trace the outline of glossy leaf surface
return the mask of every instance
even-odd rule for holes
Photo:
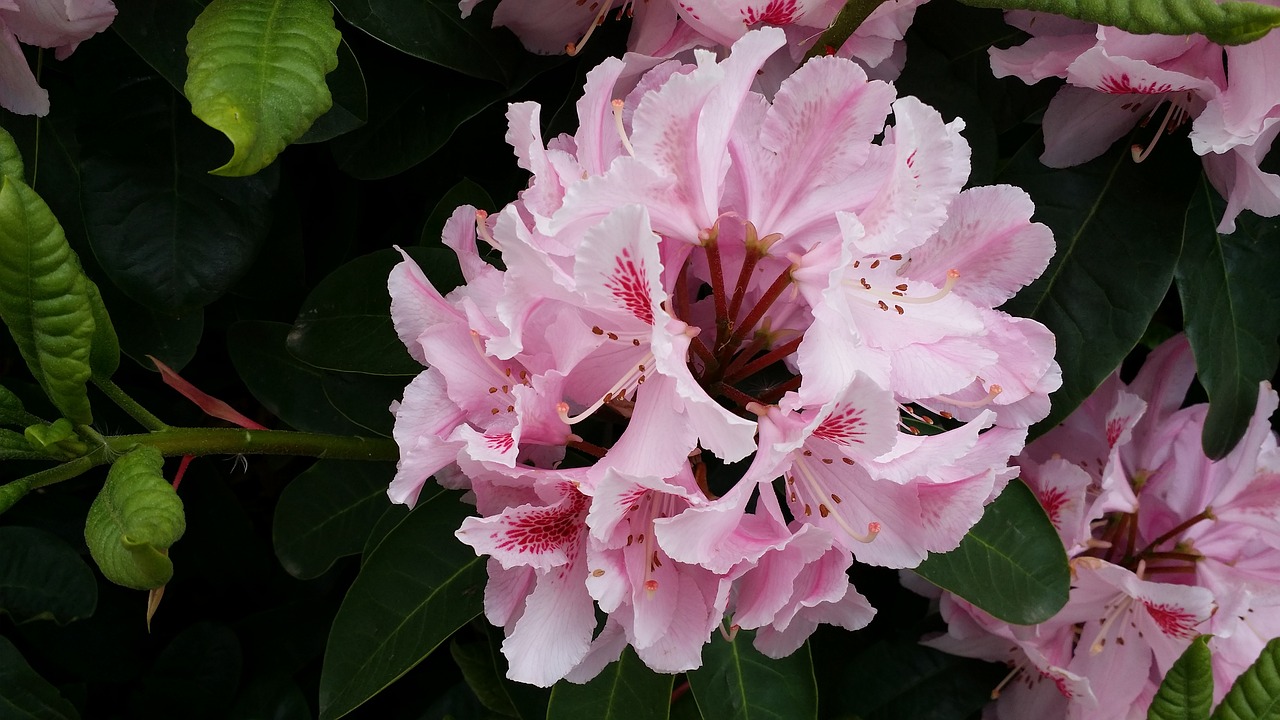
[[[631,648],[627,646],[619,660],[604,668],[599,675],[582,685],[561,682],[553,688],[546,716],[547,720],[578,720],[589,717],[600,720],[666,720],[669,716],[674,675],[655,673],[643,663]]]
[[[1224,236],[1215,229],[1226,205],[1204,178],[1199,185],[1187,214],[1182,256],[1175,276],[1184,314],[1185,328],[1196,361],[1197,377],[1209,395],[1210,405],[1201,440],[1207,457],[1217,459],[1227,455],[1243,435],[1256,405],[1260,382],[1272,377],[1280,360],[1280,312],[1280,286],[1274,281],[1280,272],[1280,257],[1273,251],[1280,240],[1280,220],[1261,218],[1247,212],[1239,217],[1236,232]]]
[[[1147,720],[1208,720],[1212,707],[1214,684],[1211,662],[1211,652],[1208,647],[1208,636],[1201,636],[1192,642],[1170,669],[1162,681],[1148,710]]]
[[[420,662],[456,630],[481,612],[486,573],[484,560],[453,536],[469,509],[450,491],[423,498],[413,512],[384,538],[364,564],[340,607],[328,639],[320,684],[320,717],[324,720],[341,717],[356,708]]]
[[[203,10],[188,35],[188,67],[184,91],[196,116],[231,139],[235,150],[229,161],[211,173],[229,176],[250,176],[270,164],[287,145],[300,137],[333,103],[324,77],[338,65],[337,48],[342,37],[333,24],[333,7],[325,0],[214,0]]]
[[[1013,480],[996,500],[987,507],[982,518],[966,535],[957,549],[947,553],[929,556],[915,571],[933,583],[952,592],[1006,622],[1029,625],[1042,622],[1053,616],[1067,601],[1070,579],[1065,550],[1057,533],[1032,491],[1019,480]]]
[[[349,461],[321,460],[294,479],[281,495],[275,509],[272,533],[276,556],[291,575],[301,579],[315,578],[327,571],[338,558],[360,553],[373,527],[391,505],[387,497],[387,487],[395,470],[390,464]]]
[[[688,673],[690,686],[704,717],[749,720],[818,718],[818,698],[812,659],[807,644],[785,658],[772,659],[759,652],[752,644],[755,632],[739,630],[733,642],[716,633],[703,651],[703,666]]]

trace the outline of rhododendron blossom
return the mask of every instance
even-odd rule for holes
[[[1195,636],[1211,633],[1216,702],[1257,657],[1266,641],[1280,635],[1280,599],[1274,589],[1280,580],[1280,475],[1275,438],[1267,418],[1277,409],[1277,394],[1264,381],[1247,435],[1227,457],[1215,462],[1205,457],[1200,443],[1208,405],[1179,408],[1194,374],[1189,344],[1179,335],[1152,352],[1138,376],[1127,386],[1114,375],[1063,424],[1027,447],[1019,461],[1023,476],[1042,503],[1073,558],[1071,598],[1053,619],[1033,627],[1009,626],[950,594],[941,594],[941,609],[949,632],[926,643],[956,654],[1010,663],[1012,671],[993,709],[998,718],[1045,716],[1097,719],[1144,717],[1161,679]]]
[[[642,56],[665,59],[695,47],[728,47],[753,29],[770,26],[785,29],[790,52],[777,60],[793,69],[845,5],[837,0],[658,0],[642,2],[603,0],[500,0],[494,10],[493,25],[510,28],[529,51],[543,54],[578,53],[596,29],[611,16],[632,20],[627,50]],[[889,0],[879,4],[839,48],[824,48],[828,53],[855,59],[869,69],[877,69],[877,76],[890,80],[900,73],[905,56],[904,36],[918,7],[926,0]],[[459,7],[463,17],[468,17],[481,0],[460,0]]]
[[[111,0],[11,0],[0,6],[0,106],[17,114],[45,116],[49,110],[48,92],[40,87],[18,42],[39,47],[56,49],[55,56],[59,61],[70,55],[81,42],[106,29],[115,17],[116,9]]]
[[[1199,36],[1134,35],[1117,29],[1034,12],[1009,11],[1005,19],[1034,36],[1018,47],[988,50],[996,77],[1013,75],[1031,84],[1052,76],[1067,79],[1050,104],[1044,116],[1045,151],[1040,159],[1050,167],[1069,167],[1097,157],[1139,123],[1156,126],[1152,140],[1132,148],[1134,159],[1139,162],[1152,152],[1162,136],[1192,121],[1191,142],[1215,188],[1227,199],[1227,208],[1217,229],[1233,233],[1237,215],[1246,209],[1268,218],[1280,214],[1280,177],[1258,168],[1280,131],[1276,110],[1280,105],[1280,87],[1264,69],[1280,63],[1280,37],[1273,33],[1245,45],[1224,47]]]
[[[844,574],[853,561],[912,568],[929,553],[952,550],[1015,471],[1009,464],[1060,382],[1047,329],[993,309],[1042,271],[1054,249],[1048,228],[1032,222],[1027,194],[1006,185],[962,190],[969,163],[962,127],[840,57],[816,57],[782,82],[771,98],[753,88],[763,67],[787,40],[781,29],[745,33],[723,61],[702,50],[692,65],[669,61],[629,80],[621,60],[607,60],[588,75],[576,135],[542,141],[536,104],[511,105],[508,139],[532,179],[519,200],[491,215],[460,207],[445,227],[445,241],[459,257],[467,283],[442,296],[407,256],[389,278],[394,325],[413,356],[428,366],[393,409],[402,456],[389,495],[411,505],[429,478],[470,490],[480,516],[466,521],[457,536],[491,561],[486,617],[505,628],[511,678],[540,685],[590,678],[629,645],[653,669],[675,673],[700,666],[702,648],[717,627],[757,629],[756,647],[775,657],[793,652],[821,622],[857,629],[875,612]],[[502,270],[481,260],[478,241],[502,253]],[[608,617],[598,628],[593,607]]]

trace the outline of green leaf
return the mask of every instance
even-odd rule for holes
[[[97,584],[92,572],[76,550],[57,536],[43,530],[31,527],[0,527],[0,611],[6,612],[18,623],[39,619],[52,619],[60,625],[92,615],[97,604]]]
[[[458,501],[458,493],[440,492],[419,502],[415,510],[388,534],[368,558],[339,608],[327,643],[319,690],[321,720],[340,718],[372,697],[421,661],[455,631],[482,611],[483,588],[486,580],[485,561],[453,536],[470,509]]]
[[[109,471],[106,482],[91,506],[85,523],[85,538],[92,556],[108,580],[129,588],[143,590],[164,586],[172,576],[173,566],[166,551],[186,531],[182,500],[162,475],[163,459],[159,451],[144,445],[116,460]]]
[[[242,673],[243,652],[236,634],[226,626],[206,620],[194,623],[176,636],[157,657],[154,664],[141,679],[138,689],[131,698],[129,718],[170,718],[186,720],[225,720],[235,697]]]
[[[585,717],[594,720],[666,720],[669,716],[674,676],[655,672],[647,667],[628,645],[619,660],[609,665],[597,676],[585,684],[559,683],[553,687],[546,720],[580,720]]]
[[[481,3],[469,18],[463,19],[454,0],[423,0],[409,4],[398,0],[335,0],[334,5],[346,21],[398,50],[469,76],[498,83],[514,90],[542,71],[565,61],[563,56],[533,56],[526,52],[508,31],[491,27],[493,6]]]
[[[1192,154],[1156,151],[1141,164],[1133,163],[1128,143],[1082,166],[1064,169],[1048,169],[1039,162],[1040,142],[1025,145],[998,179],[1026,189],[1036,204],[1034,219],[1051,227],[1058,250],[1043,274],[1002,307],[1011,314],[1039,320],[1054,333],[1064,386],[1053,394],[1050,415],[1034,427],[1033,435],[1061,422],[1111,374],[1138,342],[1170,287],[1180,250],[1181,221],[1190,191]]]
[[[1201,436],[1204,453],[1213,460],[1223,458],[1243,436],[1256,405],[1260,381],[1272,378],[1280,358],[1276,335],[1280,335],[1280,316],[1273,310],[1280,305],[1280,290],[1274,280],[1280,272],[1280,256],[1274,249],[1280,238],[1280,221],[1264,219],[1246,211],[1237,219],[1237,231],[1225,236],[1215,230],[1226,205],[1204,177],[1187,211],[1182,255],[1175,275],[1185,319],[1185,330],[1195,357],[1198,377],[1209,395],[1210,407]]]
[[[204,8],[204,3],[194,0],[131,0],[120,5],[111,29],[127,43],[131,49],[166,80],[179,93],[185,84],[188,61],[185,52],[187,34]]]
[[[287,145],[300,137],[333,103],[324,77],[338,66],[337,48],[342,37],[333,24],[333,7],[325,0],[214,0],[203,11],[187,36],[189,63],[183,91],[197,117],[226,135],[234,144],[234,154],[226,164],[212,171],[215,175],[250,176],[270,164]]]
[[[94,331],[90,359],[91,371],[96,378],[110,378],[118,368],[120,360],[120,347],[119,340],[98,288],[92,281],[86,278],[85,285],[94,322]]]
[[[89,361],[94,333],[94,320],[85,277],[61,227],[43,200],[21,181],[5,176],[0,192],[0,317],[8,327],[27,365],[50,399],[62,414],[79,424],[92,424],[92,416],[86,385],[91,373]]]
[[[21,154],[13,137],[8,131],[0,126],[0,177],[8,177],[25,183],[25,168]]]
[[[1280,638],[1273,638],[1266,645],[1253,665],[1238,677],[1230,690],[1212,715],[1212,720],[1275,720],[1280,717]]]
[[[277,557],[287,572],[300,579],[312,579],[325,573],[338,558],[360,553],[372,529],[390,504],[386,494],[395,466],[381,463],[321,460],[295,478],[281,494],[276,506],[272,528],[273,543]]]
[[[392,268],[402,260],[400,253],[387,249],[357,258],[337,269],[318,284],[303,303],[287,341],[288,350],[297,358],[310,365],[320,368],[351,372],[412,377],[421,372],[424,367],[411,357],[392,326],[387,279]],[[432,270],[432,280],[442,292],[448,292],[462,280],[453,251],[436,248],[410,248],[411,256],[424,267]]]
[[[869,720],[965,720],[979,715],[982,707],[990,702],[990,692],[1008,672],[1006,667],[949,654],[921,645],[918,632],[906,637],[893,637],[867,646],[846,664],[839,681],[838,697],[823,697],[824,709],[836,705],[844,714]]]
[[[319,117],[303,135],[296,140],[293,144],[306,144],[323,142],[361,127],[368,121],[368,100],[366,83],[363,72],[356,57],[345,40],[338,46],[338,68],[327,77],[327,82],[333,97],[333,105],[326,113]]]
[[[774,660],[759,652],[752,644],[755,632],[739,631],[731,643],[718,634],[713,634],[711,641],[703,650],[703,666],[688,673],[690,687],[704,716],[737,720],[791,719],[818,718],[818,698],[812,659],[807,644],[789,656]]]
[[[1211,662],[1211,653],[1207,644],[1209,636],[1200,636],[1193,641],[1170,669],[1161,683],[1149,707],[1147,720],[1208,720],[1212,708],[1214,684]]]
[[[1280,8],[1249,2],[1202,0],[962,0],[966,4],[976,7],[1041,11],[1061,15],[1088,22],[1115,27],[1135,34],[1204,35],[1213,42],[1224,45],[1244,44],[1260,38],[1273,28],[1280,27]]]
[[[1049,619],[1064,605],[1068,597],[1070,577],[1065,550],[1057,533],[1032,491],[1021,480],[1013,480],[995,501],[987,507],[982,518],[966,535],[957,549],[944,554],[930,556],[915,570],[925,579],[963,598],[1001,620],[1018,624],[1036,624]]]
[[[477,642],[461,643],[456,636],[450,643],[450,653],[462,674],[467,684],[486,708],[504,717],[522,718],[507,690],[500,668],[505,666],[495,648],[490,642]]]
[[[367,125],[334,140],[330,147],[335,161],[344,172],[363,180],[387,178],[414,167],[440,150],[463,124],[491,106],[510,96],[515,91],[497,83],[480,82],[456,73],[419,63],[410,66],[388,65],[368,77],[370,102]],[[440,103],[440,97],[450,97],[450,102]]]
[[[0,635],[0,716],[10,720],[78,720],[79,716],[72,704],[62,697],[56,688],[33,670],[9,640]]]
[[[106,118],[85,131],[82,196],[86,229],[93,253],[108,278],[128,297],[162,316],[183,318],[225,294],[252,264],[271,227],[271,201],[280,174],[273,168],[248,178],[215,177],[204,171],[222,157],[221,137],[187,113],[185,101],[156,76],[146,76],[121,85],[101,100]],[[112,293],[103,290],[109,303]]]
[[[0,386],[0,425],[7,425],[15,427],[24,427],[41,422],[40,418],[26,411],[24,406],[19,397],[7,388]]]
[[[76,433],[73,424],[65,418],[61,418],[52,423],[41,422],[25,428],[24,437],[30,447],[36,449],[50,457],[62,460],[69,460],[83,455],[88,451],[88,447]]]
[[[262,321],[245,321],[234,324],[228,332],[227,343],[233,365],[250,392],[271,412],[294,428],[304,431],[353,435],[369,434],[365,428],[349,419],[332,404],[322,390],[328,373],[297,360],[285,348],[290,328],[287,324]]]

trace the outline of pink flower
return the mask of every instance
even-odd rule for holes
[[[627,49],[638,56],[665,60],[696,47],[731,46],[754,28],[777,27],[785,30],[790,51],[773,72],[791,72],[845,4],[835,0],[667,0],[581,3],[558,0],[500,0],[494,12],[493,27],[507,27],[517,35],[526,49],[539,54],[576,54],[611,13],[616,19],[631,18],[631,27]],[[887,80],[899,75],[906,54],[903,38],[916,10],[926,0],[890,0],[877,6],[840,48],[829,48],[826,53],[853,59]],[[481,0],[460,0],[459,8],[466,19]]]
[[[1007,21],[1034,36],[1019,47],[989,50],[996,77],[1014,75],[1031,84],[1048,77],[1063,77],[1068,82],[1052,99],[1044,119],[1045,151],[1040,160],[1050,167],[1069,167],[1097,157],[1144,119],[1153,119],[1165,107],[1153,139],[1145,147],[1134,145],[1134,159],[1140,162],[1153,150],[1160,137],[1194,119],[1190,136],[1195,153],[1201,155],[1210,180],[1229,203],[1217,230],[1229,233],[1235,230],[1235,219],[1245,208],[1268,218],[1280,214],[1280,177],[1258,169],[1280,129],[1276,124],[1280,105],[1280,83],[1255,69],[1280,63],[1280,37],[1269,35],[1250,44],[1224,48],[1198,35],[1183,37],[1130,34],[1111,27],[1099,26],[1037,13],[1013,11],[1006,14]]]
[[[1280,596],[1274,589],[1280,581],[1280,455],[1268,419],[1280,402],[1267,383],[1262,384],[1257,408],[1244,438],[1227,457],[1215,462],[1204,457],[1200,442],[1207,405],[1179,408],[1195,372],[1187,339],[1177,336],[1152,352],[1134,381],[1127,385],[1113,375],[1065,422],[1026,448],[1018,463],[1073,557],[1073,585],[1068,603],[1054,618],[1034,628],[1014,629],[959,601],[947,598],[942,607],[950,625],[947,635],[929,643],[949,652],[1008,662],[1030,679],[1016,694],[1000,695],[998,717],[1023,717],[1052,708],[1055,716],[1105,719],[1143,715],[1163,675],[1196,635],[1211,634],[1216,697],[1220,700],[1237,676],[1254,661],[1266,641],[1280,634]],[[1055,680],[1052,687],[1029,675],[1029,668]]]
[[[401,458],[390,496],[412,504],[429,474],[472,492],[480,517],[467,520],[458,536],[491,561],[487,616],[505,628],[513,677],[538,684],[589,679],[629,644],[651,668],[670,673],[696,668],[710,634],[725,623],[755,630],[757,647],[773,656],[791,653],[823,622],[858,629],[875,612],[846,578],[852,560],[912,568],[929,553],[952,550],[1015,471],[1009,463],[1059,383],[1052,338],[1042,326],[994,310],[1045,267],[1053,245],[1023,192],[1007,187],[963,189],[969,163],[960,123],[945,124],[936,112],[837,56],[813,59],[767,96],[756,89],[760,72],[786,41],[782,29],[747,32],[722,61],[700,50],[693,65],[668,61],[637,77],[614,59],[589,73],[576,134],[542,141],[536,105],[512,105],[508,138],[532,179],[520,199],[491,216],[461,207],[444,229],[468,282],[442,296],[409,260],[396,267],[389,281],[394,325],[413,356],[427,366],[394,409]],[[533,657],[545,625],[557,632],[551,662]],[[481,260],[477,240],[502,252],[502,270]],[[591,607],[608,617],[597,633]]]
[[[19,42],[44,48],[56,48],[55,58],[62,60],[69,56],[80,42],[106,29],[115,17],[116,9],[111,0],[8,0],[0,5],[0,105],[17,114],[45,116],[49,110],[48,93],[39,86],[24,57]]]

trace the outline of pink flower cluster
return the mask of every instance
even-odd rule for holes
[[[954,654],[1008,663],[1012,668],[987,716],[1004,720],[1033,717],[1109,720],[1143,719],[1163,676],[1196,636],[1211,633],[1216,703],[1271,639],[1280,635],[1280,453],[1267,419],[1277,407],[1277,393],[1264,381],[1247,434],[1231,454],[1216,463],[1206,459],[1199,443],[1208,405],[1179,408],[1195,371],[1188,344],[1180,335],[1155,350],[1129,386],[1113,376],[1060,426],[1028,446],[1018,461],[1024,478],[1037,495],[1071,555],[1073,578],[1069,601],[1053,619],[1035,626],[1009,626],[949,594],[941,595],[941,611],[949,626],[946,634],[925,643]]]
[[[494,12],[493,24],[511,29],[529,51],[545,54],[576,54],[612,11],[618,19],[632,18],[628,49],[636,54],[667,59],[693,47],[728,47],[754,28],[781,27],[787,34],[790,53],[784,58],[775,58],[775,72],[790,72],[836,17],[845,4],[843,0],[646,0],[642,2],[622,0],[615,9],[615,0],[500,0]],[[867,68],[874,68],[878,77],[893,80],[901,70],[905,55],[904,34],[914,18],[915,10],[926,0],[887,0],[876,7],[845,43],[829,51],[841,57],[855,58]],[[465,19],[482,0],[460,0],[459,7]]]
[[[1067,79],[1051,102],[1044,116],[1045,151],[1041,159],[1049,167],[1069,167],[1097,157],[1139,123],[1147,124],[1164,108],[1154,138],[1145,146],[1133,146],[1134,160],[1144,160],[1161,136],[1193,120],[1190,137],[1194,151],[1202,157],[1209,180],[1229,202],[1218,231],[1233,233],[1237,215],[1245,209],[1269,218],[1280,214],[1280,176],[1259,169],[1280,130],[1280,76],[1266,69],[1280,66],[1280,34],[1271,33],[1247,45],[1224,47],[1199,36],[1134,35],[1120,30],[1041,13],[1009,11],[1006,20],[1034,36],[1018,47],[989,50],[993,69],[998,77],[1013,75],[1030,84],[1052,76]]]
[[[670,60],[636,77],[621,60],[608,59],[588,75],[576,134],[542,141],[537,104],[511,105],[507,139],[532,178],[521,198],[492,216],[459,207],[443,235],[458,257],[467,283],[443,297],[410,259],[395,267],[389,281],[395,327],[415,358],[427,366],[394,409],[401,459],[389,495],[412,505],[429,478],[470,491],[479,515],[464,522],[457,537],[490,558],[484,613],[504,631],[511,678],[540,685],[588,679],[629,645],[656,671],[677,672],[699,667],[702,647],[719,626],[756,629],[756,647],[775,658],[796,650],[820,622],[858,629],[875,613],[845,576],[853,560],[902,569],[955,546],[1013,474],[1009,459],[1023,448],[1026,427],[1048,413],[1048,394],[1060,385],[1052,335],[1041,325],[993,309],[1043,270],[1054,249],[1049,229],[1032,221],[1027,194],[1008,185],[962,190],[970,160],[960,121],[945,123],[937,112],[839,57],[813,58],[768,97],[752,90],[762,66],[787,40],[773,28],[747,33],[722,62],[701,50],[692,65]],[[502,269],[487,261],[476,240],[501,253]],[[909,429],[930,424],[953,428],[933,435]],[[596,609],[609,618],[597,629]]]
[[[115,17],[116,9],[111,0],[9,0],[0,4],[0,105],[13,113],[44,116],[49,112],[48,93],[40,87],[26,60],[18,41],[44,48],[56,48],[56,58],[62,60],[71,54],[80,42],[107,28]]]

